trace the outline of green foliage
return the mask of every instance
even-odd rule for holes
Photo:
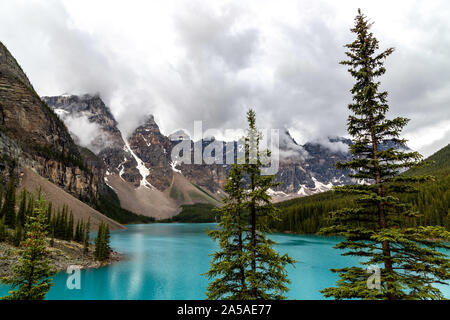
[[[17,224],[15,229],[14,234],[13,242],[14,246],[19,247],[19,246],[24,239],[23,229],[21,225],[19,224]]]
[[[306,197],[298,198],[282,202],[276,204],[276,207],[281,210],[280,219],[272,220],[270,224],[273,229],[281,232],[304,233],[317,233],[320,229],[329,225],[328,216],[328,212],[336,210],[340,208],[352,206],[354,205],[353,197],[330,191]]]
[[[25,188],[21,193],[20,196],[19,210],[17,214],[17,218],[16,225],[19,225],[24,226],[25,224],[26,217],[27,213],[27,192]]]
[[[245,138],[245,159],[244,164],[235,165],[229,174],[225,190],[229,194],[223,200],[223,206],[217,210],[220,217],[219,229],[208,232],[210,236],[219,242],[220,250],[214,254],[210,269],[207,274],[212,281],[209,285],[207,294],[209,299],[250,299],[254,300],[267,299],[284,299],[288,289],[286,285],[289,281],[285,267],[295,262],[287,255],[280,255],[272,248],[277,243],[267,238],[266,233],[270,231],[268,224],[269,219],[277,219],[278,211],[273,205],[270,197],[267,193],[268,189],[277,186],[274,176],[262,176],[263,158],[269,153],[260,151],[259,147],[262,136],[256,127],[256,119],[255,114],[251,109],[247,115],[249,126],[248,132]]]
[[[101,223],[98,229],[97,236],[95,240],[95,248],[94,255],[97,260],[101,262],[107,261],[109,259],[111,251],[110,246],[110,233],[108,225],[105,223]]]
[[[2,283],[11,286],[12,290],[9,292],[9,296],[2,298],[10,300],[42,300],[50,289],[52,282],[50,278],[55,272],[51,269],[48,257],[49,254],[46,248],[46,238],[47,234],[46,217],[46,203],[41,197],[34,209],[33,214],[27,217],[25,228],[26,234],[26,238],[21,245],[21,251],[18,263],[12,267],[13,276],[0,279]]]
[[[393,51],[392,47],[378,54],[378,41],[370,31],[371,25],[359,10],[352,32],[356,34],[356,40],[347,46],[349,60],[340,63],[348,66],[349,73],[357,80],[351,91],[354,101],[348,106],[351,112],[348,121],[348,132],[354,138],[350,150],[354,158],[346,163],[338,163],[337,168],[347,168],[352,170],[352,177],[369,181],[369,185],[351,185],[334,188],[338,192],[355,195],[355,206],[334,210],[330,216],[330,226],[322,229],[323,234],[336,234],[346,238],[335,247],[345,251],[344,255],[360,256],[362,267],[352,267],[333,269],[340,277],[336,287],[328,288],[321,291],[326,297],[333,297],[337,299],[355,298],[370,299],[439,299],[444,298],[439,290],[433,286],[434,282],[445,284],[450,277],[449,260],[437,249],[450,247],[441,241],[450,241],[450,233],[438,226],[416,227],[404,227],[403,222],[407,219],[417,219],[421,214],[413,210],[411,203],[403,200],[402,196],[416,193],[418,184],[432,180],[429,176],[399,175],[400,170],[422,165],[421,156],[416,152],[408,152],[391,148],[383,150],[379,147],[384,143],[393,142],[398,145],[405,144],[405,140],[400,138],[402,128],[408,123],[408,119],[399,117],[391,120],[385,118],[389,108],[387,101],[387,92],[379,91],[380,83],[374,80],[385,73],[384,61]],[[380,265],[382,284],[380,290],[369,289],[366,284],[367,276],[364,266]]]
[[[15,215],[15,208],[17,204],[15,193],[15,187],[14,180],[10,179],[4,201],[0,193],[0,203],[4,202],[3,210],[0,210],[3,213],[0,219],[0,241],[7,241],[17,247],[24,238],[23,230],[27,217],[32,216],[36,206],[36,202],[32,195],[24,189],[20,194],[19,199],[19,209],[17,215]],[[67,206],[63,206],[63,208],[55,212],[50,201],[45,211],[47,233],[51,235],[53,241],[55,238],[68,241],[76,240],[75,241],[85,245],[89,240],[89,220],[87,226],[84,221],[80,220],[75,221],[74,216]],[[12,221],[13,212],[16,219]],[[38,198],[41,198],[39,193]]]
[[[83,229],[81,229],[81,236],[83,239],[83,232],[84,234],[84,239],[81,240],[83,240],[84,248],[84,252],[87,253],[88,253],[89,249],[89,244],[90,238],[89,231],[90,233],[90,228],[91,222],[90,224],[90,219],[89,217],[86,227]]]
[[[0,218],[0,242],[4,241],[6,240],[8,235],[7,233],[7,229],[5,223],[5,217],[1,217],[3,218]]]
[[[1,212],[0,213],[0,218],[4,218],[5,225],[10,226],[8,227],[13,227],[15,226],[16,214],[15,210],[16,196],[16,190],[15,181],[14,177],[11,177],[7,185],[5,197]]]
[[[434,175],[435,181],[429,181],[417,186],[417,193],[399,195],[400,200],[411,204],[413,211],[421,212],[421,216],[413,218],[400,218],[399,222],[402,227],[425,226],[444,226],[448,232],[450,229],[450,219],[449,215],[450,203],[450,144],[445,147],[425,160],[432,165],[419,168],[414,168],[403,173],[400,175]],[[272,221],[271,226],[276,230],[282,232],[286,231],[297,233],[316,233],[323,227],[329,226],[328,216],[328,212],[348,207],[353,207],[356,205],[355,201],[355,196],[331,191],[310,196],[293,199],[279,203],[276,205],[282,212],[280,221]]]
[[[232,169],[229,173],[227,182],[224,189],[228,196],[223,199],[223,206],[217,212],[221,219],[218,225],[218,229],[209,231],[208,234],[213,240],[218,241],[221,249],[213,254],[213,259],[209,270],[207,274],[212,281],[208,286],[207,291],[208,299],[223,299],[240,300],[247,299],[251,296],[248,287],[247,272],[249,264],[249,256],[244,250],[244,242],[245,234],[249,232],[248,222],[248,218],[244,216],[244,195],[243,172],[241,167],[234,165]]]
[[[408,176],[421,175],[434,175],[437,179],[441,179],[450,176],[450,143],[447,146],[441,149],[429,157],[427,160],[428,165],[422,167],[416,168],[412,168],[403,174]]]
[[[165,222],[201,223],[216,222],[216,214],[214,210],[216,207],[210,204],[197,203],[192,205],[181,205],[182,210],[179,214],[171,219],[166,220]]]

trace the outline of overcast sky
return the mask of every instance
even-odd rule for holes
[[[0,5],[0,39],[10,50],[22,66],[40,95],[99,93],[112,110],[124,131],[128,133],[148,114],[152,112],[165,135],[179,128],[192,129],[194,120],[204,120],[204,128],[234,129],[245,126],[245,112],[250,107],[255,108],[260,127],[288,128],[299,143],[332,135],[345,135],[347,112],[352,78],[338,62],[345,58],[343,45],[354,39],[349,30],[359,7],[374,21],[373,31],[382,49],[395,46],[396,50],[387,60],[387,73],[381,80],[384,89],[388,90],[392,116],[401,115],[413,119],[403,133],[410,139],[409,146],[427,156],[450,142],[450,1],[285,1],[279,0],[187,1],[35,0],[1,0]]]

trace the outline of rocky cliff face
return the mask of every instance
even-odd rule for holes
[[[92,172],[84,162],[78,148],[64,124],[53,111],[40,98],[36,93],[24,72],[4,45],[0,43],[0,127],[3,136],[1,152],[4,159],[13,158],[16,169],[20,171],[20,167],[24,165],[30,166],[42,176],[75,195],[83,197],[94,197],[97,193],[97,183],[100,177]],[[2,166],[7,170],[8,165],[4,162]]]

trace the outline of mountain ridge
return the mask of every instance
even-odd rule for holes
[[[229,143],[212,139],[193,142],[183,129],[166,136],[162,134],[153,116],[149,115],[134,131],[126,140],[134,154],[145,163],[145,169],[150,171],[146,175],[149,184],[162,192],[170,187],[174,172],[182,172],[191,182],[206,188],[212,193],[216,193],[222,190],[230,166],[223,164],[197,164],[173,163],[170,156],[173,148],[180,142],[190,142],[190,150],[193,154],[195,144],[201,143],[203,150],[214,142],[225,146],[224,161]],[[340,172],[338,176],[333,164],[338,160],[346,160],[348,156],[341,152],[332,150],[317,143],[308,143],[302,146],[297,144],[288,131],[282,135],[280,144],[284,152],[277,178],[284,185],[276,190],[295,195],[310,194],[330,188],[330,184],[343,184],[351,181]],[[137,169],[138,165],[135,157],[130,156],[130,152],[127,148],[124,137],[114,153],[108,151],[108,147],[99,152],[108,167],[108,171],[118,173],[120,177],[138,187],[143,178]],[[80,116],[81,107],[71,104],[61,105],[53,102],[64,100],[58,97],[44,97],[50,106],[56,110],[61,109],[68,111],[74,116]],[[118,132],[117,123],[106,104],[100,103],[104,109],[101,113],[110,115],[114,128],[102,127],[102,130]],[[329,143],[342,142],[343,138],[335,138],[334,140],[330,139]],[[91,117],[91,121],[102,125],[103,121],[99,121]],[[82,102],[85,96],[71,98]],[[302,152],[307,153],[309,157],[305,158]]]

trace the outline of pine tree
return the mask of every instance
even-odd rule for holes
[[[84,223],[81,224],[80,229],[80,234],[83,239],[84,247],[84,252],[87,253],[89,252],[89,247],[90,237],[89,232],[90,234],[90,227],[91,223],[90,220],[90,216],[86,225],[84,228]],[[83,236],[84,234],[84,238]]]
[[[104,260],[108,260],[110,257],[111,250],[110,243],[110,232],[108,224],[105,223],[104,237]]]
[[[80,234],[81,229],[80,220],[78,220],[75,229],[74,239],[76,242],[80,242],[81,238],[81,232]]]
[[[246,250],[250,256],[250,268],[247,273],[250,295],[251,299],[285,299],[284,295],[288,290],[286,284],[291,282],[287,279],[286,265],[296,262],[286,254],[281,255],[272,248],[277,244],[272,240],[267,238],[266,233],[270,231],[268,223],[271,219],[278,219],[279,210],[275,208],[268,193],[268,189],[277,187],[280,183],[275,183],[275,175],[262,175],[262,170],[263,166],[262,159],[271,155],[268,150],[260,151],[260,142],[262,138],[262,133],[256,128],[256,115],[253,110],[249,110],[247,114],[247,118],[249,126],[247,134],[245,138],[245,162],[243,168],[249,182],[247,188],[248,190],[244,204],[250,215],[250,233],[247,238]]]
[[[34,201],[35,203],[33,196],[30,194],[28,198],[28,202],[26,212],[26,216],[31,215],[33,214],[34,208]]]
[[[94,255],[97,260],[103,262],[109,259],[111,250],[109,245],[110,239],[110,234],[108,225],[105,223],[101,223],[98,229],[97,238],[96,236],[95,243],[95,248]]]
[[[277,219],[278,211],[271,202],[271,198],[268,194],[268,189],[278,185],[274,180],[274,176],[262,176],[262,157],[269,155],[268,151],[260,152],[259,147],[262,136],[256,127],[256,115],[251,109],[247,115],[249,126],[248,134],[245,138],[245,158],[244,164],[236,164],[230,172],[227,184],[228,197],[224,198],[224,207],[218,210],[222,219],[217,230],[209,233],[212,238],[219,241],[220,251],[214,254],[210,270],[207,274],[210,279],[214,279],[208,287],[208,299],[249,299],[253,300],[268,299],[283,299],[288,289],[286,285],[289,281],[287,277],[286,266],[295,262],[287,255],[281,255],[274,250],[275,242],[267,238],[266,233],[271,231],[268,226],[269,219]]]
[[[1,219],[1,215],[3,203],[3,193],[4,195],[3,180],[1,176],[0,177],[0,217]]]
[[[21,193],[20,198],[19,210],[17,214],[17,219],[16,224],[19,225],[19,223],[22,227],[25,225],[25,221],[27,209],[27,192],[24,188]]]
[[[50,234],[52,231],[52,219],[53,207],[52,202],[49,202],[48,205],[46,213],[46,223],[48,227],[47,232]]]
[[[2,298],[10,300],[40,300],[44,299],[52,284],[50,277],[55,274],[49,265],[48,252],[46,248],[46,227],[45,222],[46,218],[45,211],[45,202],[41,197],[34,210],[32,215],[28,216],[25,227],[26,235],[26,239],[21,245],[22,249],[18,263],[12,267],[13,274],[9,277],[0,279],[4,284],[12,286],[12,290],[9,292],[9,296]]]
[[[16,197],[16,193],[15,178],[11,177],[7,185],[7,186],[4,203],[2,209],[0,213],[0,217],[5,217],[5,224],[10,227],[14,228],[15,224],[16,215],[15,211]]]
[[[405,218],[415,219],[420,215],[410,208],[412,204],[401,200],[402,195],[417,191],[416,185],[431,178],[424,176],[410,176],[398,175],[402,169],[422,165],[421,156],[416,152],[407,152],[394,147],[382,148],[388,142],[398,146],[405,144],[406,140],[400,138],[401,130],[407,124],[408,119],[400,117],[390,120],[385,117],[388,110],[387,93],[379,90],[380,82],[374,80],[385,73],[384,60],[395,50],[391,48],[379,53],[379,42],[370,31],[371,24],[359,9],[354,28],[350,30],[356,34],[356,40],[350,44],[346,45],[348,60],[342,62],[356,81],[352,89],[353,102],[348,106],[352,113],[348,119],[348,132],[353,138],[353,143],[350,149],[354,159],[346,163],[337,164],[339,168],[348,168],[352,170],[354,178],[363,179],[370,184],[337,187],[336,191],[358,195],[356,207],[337,210],[331,214],[332,226],[324,229],[323,233],[336,234],[347,238],[335,247],[347,251],[342,255],[353,255],[363,259],[362,266],[381,265],[381,278],[382,284],[380,290],[369,289],[367,285],[368,275],[363,267],[350,267],[331,270],[340,274],[340,279],[335,287],[322,290],[324,296],[339,299],[353,298],[372,299],[439,299],[443,296],[433,283],[445,283],[449,278],[449,260],[437,248],[450,248],[439,240],[450,240],[448,232],[441,227],[406,227],[401,225],[400,221]]]
[[[73,214],[74,213],[70,212],[69,221],[68,219],[67,228],[67,240],[71,241],[73,239],[74,223],[74,219]]]
[[[209,278],[212,282],[208,285],[207,292],[208,299],[223,299],[240,300],[249,298],[249,294],[246,281],[246,270],[249,265],[249,261],[248,257],[244,251],[244,242],[245,232],[248,232],[248,222],[244,216],[244,195],[245,189],[242,168],[234,164],[228,175],[228,179],[224,189],[228,196],[223,199],[223,206],[216,210],[220,218],[217,229],[209,231],[208,234],[214,240],[219,242],[220,247],[220,251],[214,253],[210,268],[207,274]]]
[[[51,229],[51,234],[50,234],[51,236],[50,241],[49,243],[50,247],[54,247],[55,234],[55,230],[53,229]]]
[[[21,224],[17,224],[14,232],[13,245],[17,247],[19,247],[19,246],[23,239],[23,229]]]
[[[7,238],[7,231],[5,223],[5,217],[1,217],[0,220],[0,242],[5,241]]]

